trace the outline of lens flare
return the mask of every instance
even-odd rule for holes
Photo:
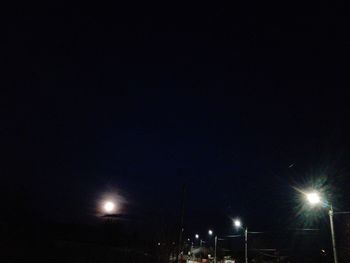
[[[235,219],[234,222],[234,226],[238,228],[242,226],[242,224],[240,220],[239,219]]]
[[[320,203],[321,201],[320,195],[316,192],[313,192],[306,194],[306,197],[308,201],[311,205],[315,205]]]

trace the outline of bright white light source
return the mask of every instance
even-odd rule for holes
[[[208,233],[209,235],[213,235],[213,231],[211,230],[209,230]]]
[[[239,219],[235,219],[234,222],[234,226],[238,228],[241,227],[242,224],[240,220]]]
[[[195,238],[198,239],[199,237],[198,233],[197,235],[196,233]]]
[[[105,203],[103,207],[105,212],[107,213],[111,213],[115,211],[115,204],[113,202],[109,201],[105,202]]]
[[[317,192],[314,192],[306,194],[306,197],[309,203],[313,205],[315,205],[321,202],[321,199],[318,193]]]

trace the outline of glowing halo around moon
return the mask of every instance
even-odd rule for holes
[[[103,206],[103,208],[104,212],[110,214],[115,212],[116,208],[116,206],[114,202],[110,201],[106,201]]]
[[[115,191],[111,191],[103,193],[97,201],[96,206],[96,216],[101,216],[116,215],[120,214],[125,213],[125,206],[127,202],[124,196],[120,195],[116,189]]]

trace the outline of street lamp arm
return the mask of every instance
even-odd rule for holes
[[[248,231],[248,234],[263,234],[265,232],[254,232]]]
[[[333,214],[350,214],[350,211],[340,211],[338,212],[333,212]]]

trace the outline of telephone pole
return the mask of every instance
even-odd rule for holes
[[[182,196],[181,201],[182,199],[181,206],[180,221],[179,234],[178,245],[178,249],[176,257],[176,263],[180,262],[179,261],[179,255],[181,254],[183,247],[182,245],[183,235],[184,228],[183,227],[184,218],[185,210],[185,199],[186,185],[184,184],[182,188]]]

